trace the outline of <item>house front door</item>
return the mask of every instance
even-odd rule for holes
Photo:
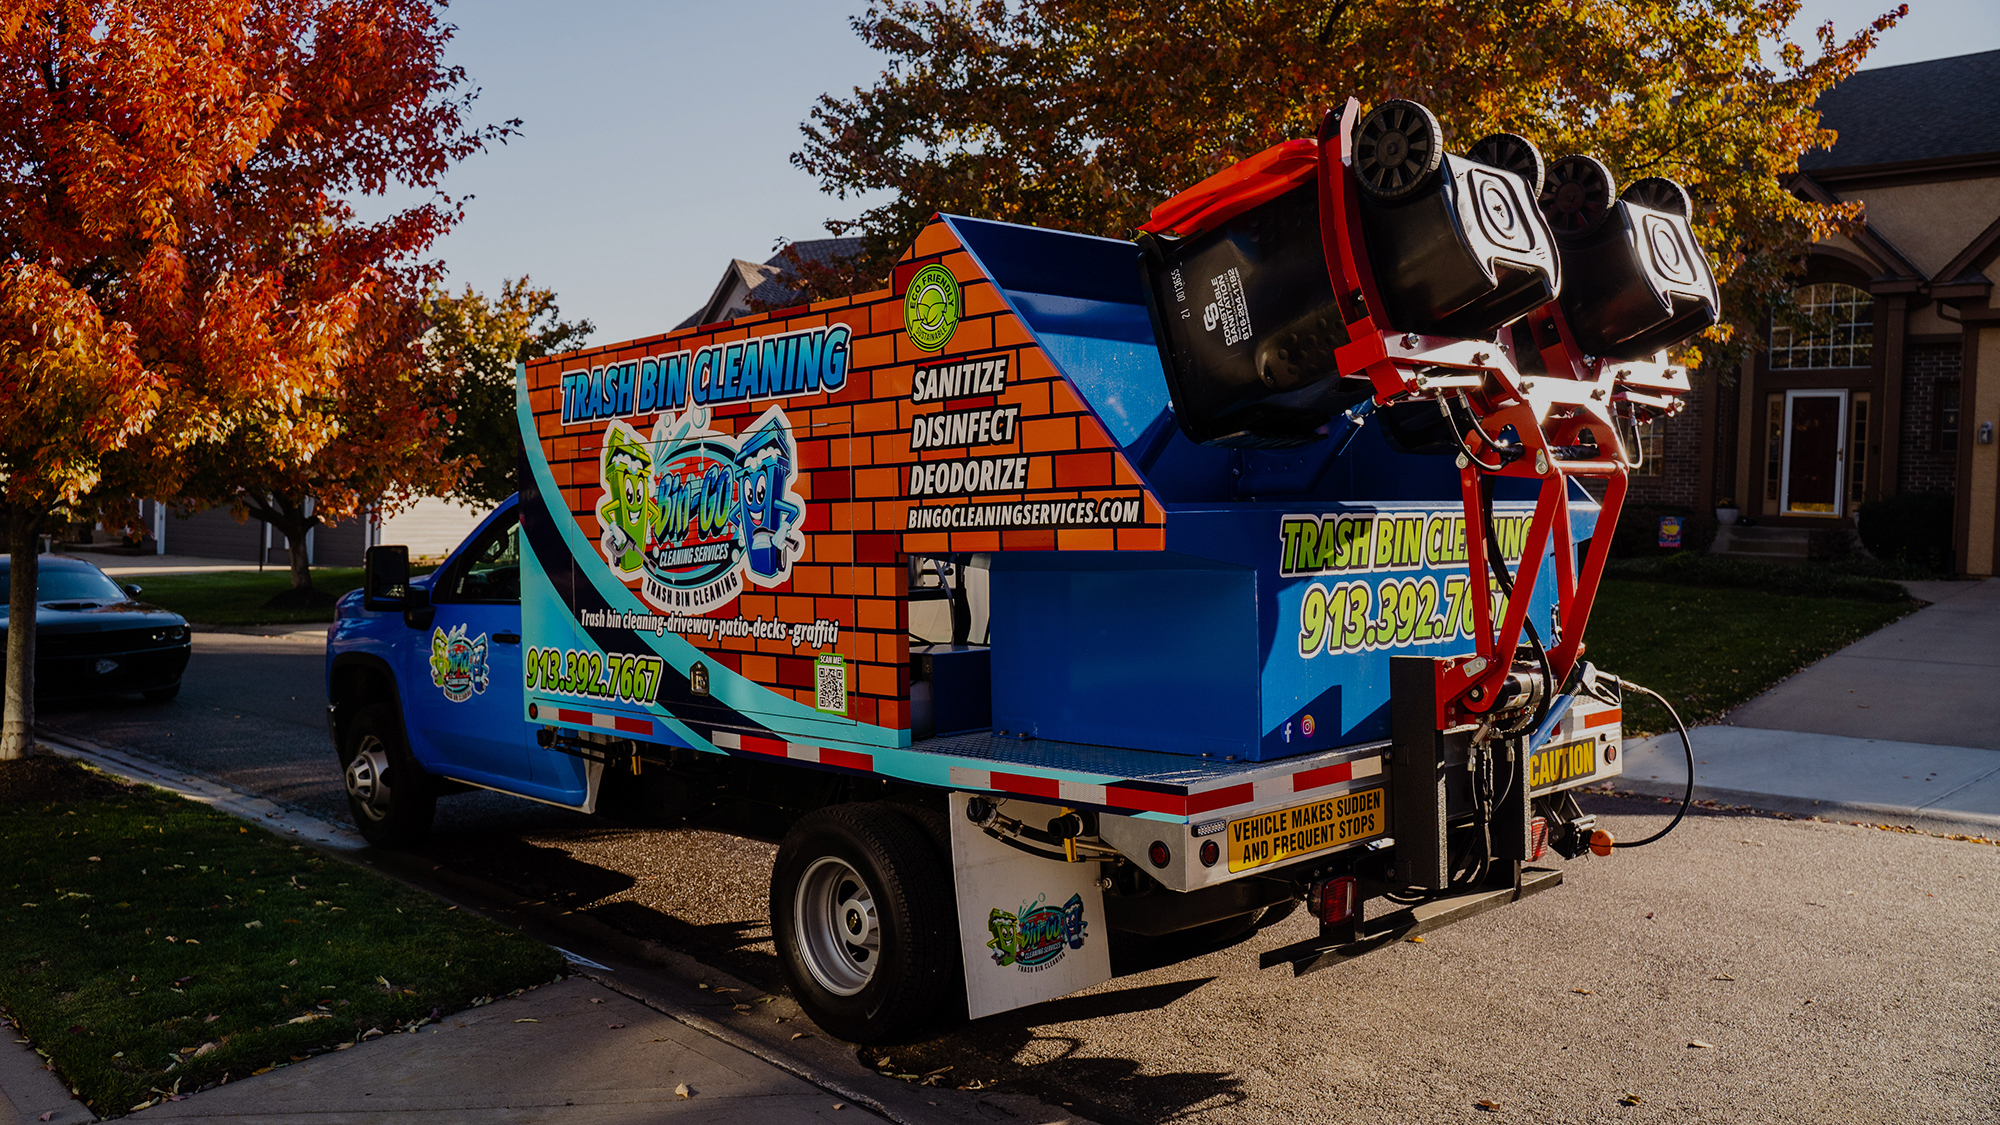
[[[1845,428],[1846,392],[1837,390],[1787,392],[1784,465],[1784,511],[1788,514],[1839,516],[1842,472],[1845,461]]]

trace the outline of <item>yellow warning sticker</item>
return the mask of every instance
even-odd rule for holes
[[[1378,787],[1289,808],[1234,820],[1228,825],[1229,871],[1240,872],[1383,834],[1385,830],[1384,789]]]
[[[1557,746],[1546,747],[1532,755],[1529,760],[1529,786],[1532,791],[1591,778],[1597,771],[1598,763],[1597,740],[1594,736]]]

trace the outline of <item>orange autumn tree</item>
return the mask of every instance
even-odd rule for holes
[[[434,189],[444,169],[510,129],[468,127],[464,74],[441,57],[449,35],[438,0],[0,0],[0,255],[9,269],[0,312],[0,473],[6,477],[13,622],[32,621],[35,538],[49,522],[128,495],[203,499],[267,481],[218,482],[233,445],[255,447],[266,466],[368,461],[354,411],[371,412],[410,356],[406,310],[430,272],[418,257],[458,217],[454,203],[437,195],[373,223],[360,221],[347,199],[396,187]],[[32,750],[33,665],[17,628],[10,630],[6,715],[0,759]]]
[[[1812,108],[1816,97],[1851,72],[1905,6],[1844,37],[1826,25],[1808,32],[1813,58],[1795,41],[1798,0],[1230,0],[879,0],[851,24],[889,63],[874,86],[818,100],[793,161],[838,197],[887,191],[894,195],[829,229],[866,240],[857,260],[801,269],[813,298],[875,286],[932,212],[942,211],[1125,238],[1157,203],[1224,167],[1287,139],[1312,136],[1322,113],[1356,95],[1367,105],[1395,96],[1425,103],[1436,113],[1455,152],[1495,130],[1524,133],[1551,159],[1578,151],[1602,156],[1622,183],[1657,174],[1684,181],[1697,208],[1693,223],[1714,257],[1729,316],[1740,326],[1787,307],[1794,268],[1807,247],[1854,217],[1855,207],[1799,200],[1786,187],[1802,152],[1833,142]],[[1747,340],[1725,323],[1700,344],[1721,359],[1742,352]]]

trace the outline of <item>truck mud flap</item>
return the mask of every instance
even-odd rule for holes
[[[1268,951],[1260,956],[1260,969],[1290,963],[1296,976],[1341,964],[1387,945],[1432,931],[1560,885],[1564,876],[1559,869],[1524,868],[1518,886],[1509,885],[1440,898],[1366,921],[1358,938],[1347,942],[1320,937]]]

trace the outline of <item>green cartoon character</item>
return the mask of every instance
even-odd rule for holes
[[[996,964],[1005,967],[1014,963],[1020,951],[1021,941],[1017,915],[998,908],[990,910],[988,926],[992,937],[986,946],[994,951],[992,955]]]
[[[608,428],[603,449],[602,476],[605,498],[598,512],[602,529],[600,543],[605,557],[614,569],[628,574],[641,569],[647,522],[646,509],[651,486],[653,459],[644,439],[626,423],[614,421]]]

